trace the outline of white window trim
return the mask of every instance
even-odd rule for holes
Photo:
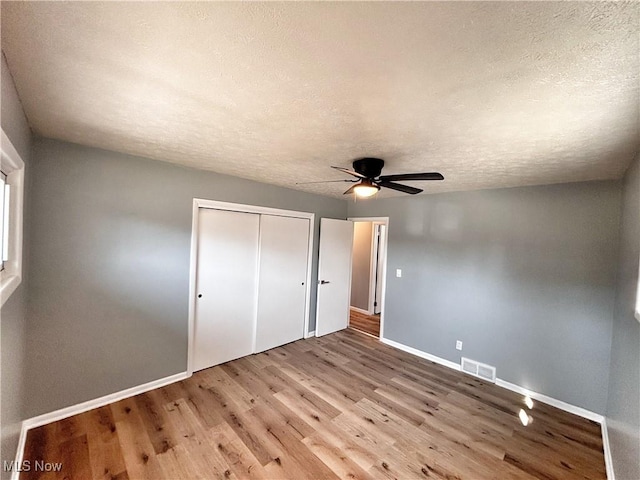
[[[4,270],[0,272],[0,306],[4,305],[7,300],[20,284],[22,279],[23,212],[24,178],[24,163],[17,151],[2,129],[0,143],[1,152],[0,163],[0,169],[8,176],[6,181],[11,187],[8,247],[9,251],[9,260],[4,263]]]
[[[639,263],[639,274],[637,291],[636,298],[635,314],[635,318],[640,322],[640,261]]]

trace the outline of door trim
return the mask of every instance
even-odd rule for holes
[[[188,327],[187,375],[191,376],[193,372],[194,337],[195,333],[196,278],[199,224],[199,209],[213,209],[249,213],[309,219],[309,236],[305,298],[304,338],[309,338],[309,331],[311,287],[315,214],[313,213],[280,209],[255,205],[239,204],[198,198],[194,198],[192,205],[192,219],[189,278]],[[255,349],[255,328],[254,330],[254,351]],[[256,322],[257,320],[257,307],[256,309]]]
[[[382,277],[384,273],[383,269],[386,256],[387,238],[387,225],[383,222],[373,222],[374,233],[378,227],[380,230],[380,234],[379,241],[376,242],[375,235],[372,239],[373,244],[372,249],[372,253],[371,272],[370,276],[371,280],[370,284],[369,307],[372,315],[376,314],[376,307],[375,303],[378,286],[376,281],[379,272],[380,294],[382,298]],[[380,312],[382,302],[380,299]],[[379,254],[381,250],[383,254]]]
[[[387,263],[388,253],[389,220],[389,217],[350,217],[346,219],[353,222],[371,222],[374,224],[382,224],[386,226],[385,233],[382,239],[385,242],[383,258],[379,259],[382,264],[382,276],[381,295],[380,318],[380,334],[379,338],[382,339],[384,334],[384,320],[385,314],[386,292]],[[371,297],[371,286],[370,288],[370,299]]]

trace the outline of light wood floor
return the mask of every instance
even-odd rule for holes
[[[47,479],[172,479],[209,478],[326,479],[340,478],[455,479],[605,479],[605,470],[599,425],[537,402],[530,412],[535,421],[527,427],[522,426],[516,415],[524,405],[522,396],[391,348],[351,329],[324,337],[305,340],[202,371],[187,380],[29,431],[24,459],[63,462],[63,472],[41,475]],[[38,478],[38,471],[23,472],[21,479]]]
[[[350,309],[349,327],[365,332],[377,337],[380,337],[380,315],[369,315]]]

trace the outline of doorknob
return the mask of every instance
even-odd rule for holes
[[[321,280],[319,283],[322,285],[327,284],[331,283],[330,282],[330,281]]]

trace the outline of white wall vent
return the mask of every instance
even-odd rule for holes
[[[496,379],[496,367],[488,365],[463,357],[461,359],[461,367],[462,371],[485,380],[495,383]]]

